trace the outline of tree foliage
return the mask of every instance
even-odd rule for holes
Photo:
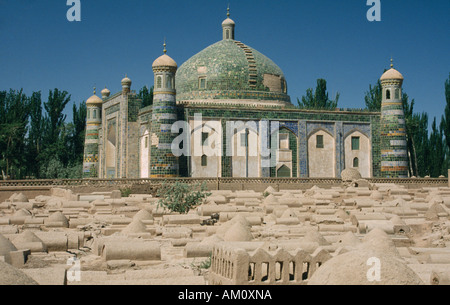
[[[365,102],[366,108],[370,111],[377,112],[381,111],[382,95],[382,87],[381,82],[379,79],[376,84],[372,87],[372,85],[369,85],[369,89],[370,90],[365,93]]]
[[[446,105],[444,111],[444,113],[441,120],[441,126],[443,130],[445,136],[447,148],[450,150],[450,72],[449,74],[449,78],[446,80],[445,85],[445,89]]]
[[[316,88],[315,90],[311,88],[307,89],[306,95],[301,97],[301,102],[298,98],[297,100],[299,108],[303,109],[320,110],[336,110],[340,94],[337,92],[335,99],[331,100],[327,91],[327,83],[325,79],[318,79],[317,82]]]
[[[160,189],[158,189],[157,196],[161,198],[158,201],[158,207],[166,208],[170,211],[175,212],[182,214],[187,214],[190,210],[194,208],[202,202],[202,200],[206,198],[212,194],[207,191],[206,183],[193,185],[182,183],[178,181],[172,184],[168,183],[164,183]]]
[[[71,102],[71,96],[68,92],[57,89],[50,90],[47,99],[43,100],[41,92],[34,92],[28,97],[23,90],[12,90],[8,91],[0,91],[0,178],[16,179],[31,178],[49,179],[56,178],[82,178],[82,172],[87,110],[85,102],[79,103],[73,103],[71,121],[67,122],[65,111]],[[153,88],[144,87],[140,91],[139,96],[143,101],[143,107],[153,104]]]
[[[430,163],[429,172],[431,177],[437,177],[443,174],[443,167],[445,159],[444,140],[443,134],[443,130],[437,126],[436,118],[434,118],[432,125],[432,129],[429,142],[429,149]]]
[[[70,100],[70,96],[67,92],[56,89],[50,91],[47,101],[43,102],[41,92],[33,92],[30,96],[26,96],[22,89],[18,91],[12,89],[8,92],[4,91],[0,92],[0,173],[3,178],[15,179],[32,178],[81,178],[84,139],[86,120],[86,108],[83,102],[78,110],[74,104],[74,115],[73,122],[67,123],[64,111]]]
[[[142,107],[146,107],[152,105],[153,105],[153,85],[149,90],[147,86],[144,86],[144,87],[140,89],[138,96],[141,100],[142,98]]]
[[[12,177],[20,177],[24,174],[26,165],[25,150],[26,144],[25,137],[28,129],[29,111],[29,100],[23,92],[23,90],[16,91],[11,89],[8,94],[5,90],[0,95],[0,167],[3,173]]]

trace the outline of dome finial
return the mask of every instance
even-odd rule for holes
[[[166,44],[166,38],[164,38],[164,42],[163,47],[164,45],[164,50],[163,51],[165,55],[167,53]]]
[[[94,92],[93,92],[95,96],[96,92],[96,87],[94,85]]]
[[[228,3],[227,14],[227,18],[222,22],[223,34],[223,40],[234,40],[234,33],[235,23],[230,17],[230,8]]]
[[[391,56],[391,61],[390,59],[391,63],[390,67],[393,68],[394,67],[393,63],[393,59]]]

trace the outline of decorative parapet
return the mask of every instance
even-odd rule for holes
[[[214,285],[302,285],[306,284],[308,280],[321,265],[332,257],[327,251],[319,247],[312,255],[301,249],[293,251],[287,251],[281,247],[273,251],[268,251],[260,248],[250,253],[241,248],[225,243],[221,243],[214,246],[211,259],[211,267],[209,275],[209,284]]]
[[[111,186],[134,185],[156,184],[180,182],[190,184],[196,184],[204,182],[208,184],[233,184],[238,183],[245,184],[290,185],[300,184],[331,185],[341,185],[343,181],[339,178],[222,178],[139,178],[133,179],[129,178],[119,179],[60,179],[34,180],[0,180],[0,187],[23,187],[46,186],[50,187],[79,186]],[[439,186],[448,185],[448,178],[370,178],[366,179],[369,183],[386,184],[415,185],[421,185],[425,186],[430,185]]]

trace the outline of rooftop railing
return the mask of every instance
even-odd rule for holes
[[[234,184],[238,183],[245,184],[291,184],[313,184],[324,185],[322,184],[338,185],[342,183],[341,178],[221,178],[185,178],[156,178],[134,179],[129,178],[113,179],[56,179],[34,180],[0,180],[0,187],[43,187],[86,186],[111,186],[134,185],[152,184],[173,183],[178,182],[190,184],[196,184],[204,182],[208,184]],[[398,184],[402,185],[415,184],[426,186],[441,185],[445,184],[448,185],[448,178],[369,178],[365,179],[370,183],[391,184]]]

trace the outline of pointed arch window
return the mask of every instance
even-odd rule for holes
[[[353,168],[359,168],[359,160],[357,157],[353,159]]]
[[[386,90],[386,99],[389,100],[391,99],[391,92],[388,88],[388,90]]]

